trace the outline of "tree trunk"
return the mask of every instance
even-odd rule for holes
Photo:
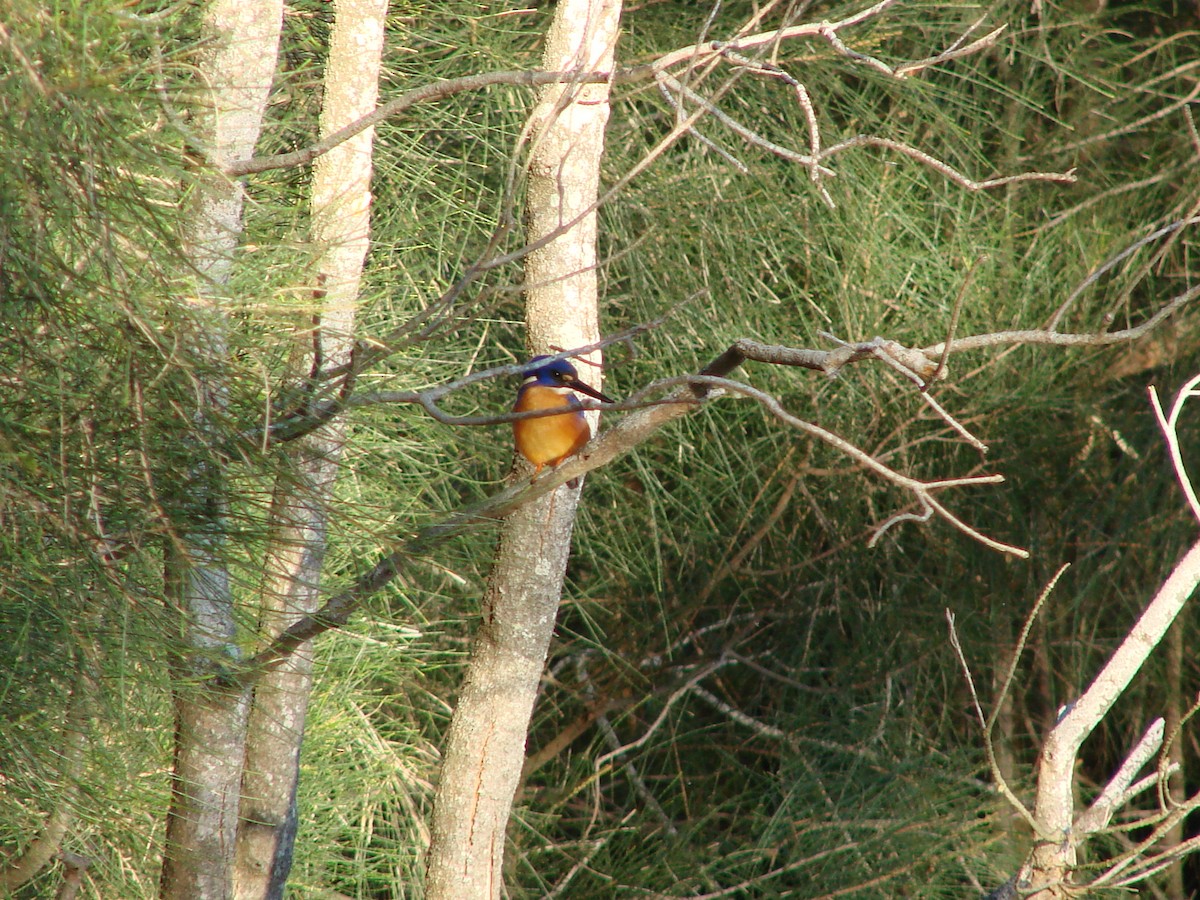
[[[225,317],[220,304],[242,228],[242,185],[219,174],[222,166],[251,156],[258,138],[275,69],[282,18],[282,0],[243,3],[238,0],[214,0],[205,11],[204,32],[208,47],[200,63],[198,76],[204,86],[193,124],[193,135],[205,147],[207,169],[194,195],[185,242],[188,255],[200,276],[198,322],[189,347],[196,362],[195,458],[186,477],[191,506],[178,540],[167,555],[167,583],[174,586],[186,645],[176,665],[176,732],[171,807],[168,816],[161,883],[162,897],[195,900],[230,897],[248,698],[246,690],[213,690],[203,676],[239,657],[233,594],[223,552],[226,502],[220,466],[208,457],[205,446],[216,437],[216,423],[226,404],[227,392],[220,373],[227,354]]]
[[[484,602],[484,615],[451,727],[434,810],[427,884],[428,900],[469,900],[500,897],[505,833],[523,763],[526,737],[560,599],[579,491],[565,486],[515,511],[505,521]],[[566,85],[546,87],[534,112],[527,203],[528,241],[559,235],[528,257],[526,265],[528,343],[534,353],[571,348],[595,341],[599,335],[596,287],[596,201],[608,108],[608,84]],[[549,70],[611,71],[621,5],[617,0],[561,0],[548,35],[544,65]],[[580,376],[590,383],[599,384],[599,369],[580,364]]]
[[[282,897],[291,862],[296,832],[295,800],[305,719],[312,682],[311,643],[305,643],[288,659],[257,681],[248,728],[235,877],[235,896],[241,900]],[[314,169],[312,192],[313,238],[319,253],[317,294],[324,307],[314,338],[313,375],[350,364],[360,279],[369,243],[373,129],[368,129],[319,158]],[[295,442],[295,469],[278,479],[273,500],[273,527],[262,598],[262,634],[269,639],[318,607],[322,566],[327,544],[328,504],[333,491],[344,440],[343,422],[336,420]],[[321,138],[375,109],[388,0],[337,0],[324,87]]]

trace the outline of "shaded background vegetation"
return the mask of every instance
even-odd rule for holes
[[[986,705],[1035,596],[1062,562],[1073,563],[1033,630],[1001,738],[1020,790],[1047,725],[1095,671],[1193,534],[1144,397],[1147,383],[1169,392],[1200,366],[1190,311],[1152,340],[1116,351],[1012,350],[957,357],[939,398],[991,448],[986,458],[955,439],[893,371],[865,363],[831,381],[816,373],[749,368],[746,379],[913,476],[1003,472],[1006,484],[956,495],[952,506],[987,533],[1033,550],[1030,562],[1008,561],[941,524],[896,526],[870,549],[872,530],[910,500],[826,449],[796,438],[748,401],[719,402],[589,478],[552,663],[529,743],[532,763],[511,834],[510,879],[514,896],[704,895],[745,883],[745,896],[958,896],[1009,877],[1029,841],[991,791],[969,694],[948,643],[944,610],[952,610]],[[17,853],[57,809],[75,813],[65,846],[90,858],[95,896],[152,896],[155,888],[171,734],[167,673],[179,639],[162,607],[161,554],[186,524],[195,367],[178,337],[191,327],[173,216],[190,175],[182,135],[196,22],[108,4],[15,2],[0,56],[0,372],[6,395],[0,407],[0,777],[0,847]],[[1079,184],[968,192],[909,159],[869,148],[838,156],[830,210],[810,187],[808,172],[704,127],[750,169],[745,175],[695,140],[677,145],[602,211],[605,331],[671,314],[630,353],[612,348],[606,391],[620,397],[659,377],[693,371],[741,336],[809,348],[880,335],[916,346],[941,341],[968,268],[984,256],[966,291],[960,334],[1041,326],[1099,263],[1200,203],[1197,137],[1186,106],[1200,70],[1194,8],[1167,4],[1092,8],[998,3],[986,12],[1010,30],[996,49],[898,83],[853,65],[818,42],[783,45],[776,61],[810,87],[827,142],[866,131],[909,142],[974,176],[1078,168]],[[430,787],[492,546],[483,528],[412,567],[347,629],[318,642],[320,677],[305,748],[294,896],[418,896]],[[426,107],[379,129],[372,253],[362,319],[364,336],[383,335],[435,300],[475,259],[505,212],[504,184],[531,95],[496,87]],[[391,538],[495,489],[509,465],[506,427],[451,430],[406,407],[355,411],[327,576],[331,587],[375,561]],[[288,362],[307,333],[302,170],[255,177],[236,294],[230,434],[261,422],[266,397],[287,397]],[[441,77],[537,65],[548,9],[394,3],[386,96]],[[478,281],[467,302],[363,379],[372,387],[415,388],[523,356],[518,268]],[[1074,301],[1061,327],[1084,332],[1136,322],[1195,278],[1194,239],[1188,230],[1139,250]],[[291,5],[274,119],[261,151],[287,150],[313,139],[328,6]],[[1196,692],[1194,653],[1179,672],[1149,671],[1088,746],[1083,789],[1104,782],[1152,714]],[[926,56],[949,43],[984,10],[925,4],[896,9],[854,33],[854,46],[890,62]],[[269,480],[286,461],[245,447],[229,465],[241,499],[229,518],[240,578],[255,585]],[[621,88],[609,129],[608,180],[619,178],[669,129],[674,113],[650,87]],[[695,41],[707,11],[691,3],[647,2],[630,8],[617,57],[630,64]],[[721,105],[771,140],[802,146],[804,117],[783,84],[741,73]],[[457,411],[506,409],[513,385],[494,383],[455,401]],[[797,3],[779,15],[832,20],[851,6]],[[710,35],[728,37],[752,6],[725,3]],[[71,704],[92,728],[79,760],[69,750]],[[51,866],[24,894],[49,897],[60,873]],[[612,761],[602,755],[655,727],[648,741]],[[1194,738],[1182,736],[1189,785],[1196,789]],[[1184,648],[1196,642],[1193,616],[1177,625]]]

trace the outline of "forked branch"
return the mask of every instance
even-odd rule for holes
[[[1039,759],[1033,822],[1037,839],[1029,861],[1018,876],[1023,895],[1041,900],[1078,895],[1086,886],[1078,881],[1078,848],[1092,835],[1106,827],[1117,809],[1140,791],[1163,782],[1172,769],[1167,763],[1149,776],[1135,781],[1138,773],[1160,749],[1164,739],[1162,718],[1152,722],[1103,791],[1088,809],[1077,814],[1074,799],[1075,766],[1082,745],[1117,702],[1164,636],[1200,583],[1200,541],[1196,542],[1179,562],[1081,697],[1065,706],[1044,741]],[[1191,840],[1165,849],[1162,842],[1169,830],[1200,804],[1200,794],[1183,803],[1148,815],[1128,825],[1148,831],[1139,842],[1119,857],[1106,861],[1102,872],[1091,879],[1090,885],[1128,886],[1141,881],[1200,844]],[[1197,394],[1200,375],[1181,389],[1168,416],[1154,395],[1155,411],[1171,446],[1178,473],[1191,502],[1195,497],[1179,456],[1175,431],[1181,406]]]

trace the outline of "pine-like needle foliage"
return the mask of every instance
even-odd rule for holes
[[[954,612],[976,683],[989,710],[1031,601],[1062,561],[1075,563],[1037,627],[997,737],[1002,764],[1020,791],[1055,712],[1085,685],[1183,548],[1190,529],[1141,387],[1178,384],[1198,361],[1184,315],[1161,342],[1118,351],[992,350],[953,358],[948,384],[933,391],[991,450],[983,459],[926,408],[909,383],[883,366],[860,366],[831,381],[816,373],[751,365],[740,376],[781,398],[790,411],[842,434],[897,469],[923,478],[1001,471],[1007,484],[944,495],[966,520],[995,537],[1033,549],[1030,562],[1009,561],[941,524],[895,526],[869,549],[874,529],[912,501],[828,449],[791,434],[750,401],[719,402],[592,480],[553,682],[531,745],[543,768],[531,777],[521,876],[533,897],[560,887],[562,896],[955,896],[1000,884],[1019,866],[1029,838],[990,789],[978,723],[947,635],[945,610]],[[627,361],[614,354],[610,385],[618,396],[660,376],[696,369],[740,336],[792,346],[829,347],[822,330],[849,341],[882,336],[916,347],[941,341],[969,269],[958,335],[1042,326],[1095,268],[1158,228],[1191,215],[1198,198],[1191,121],[1184,111],[1192,65],[1171,33],[1172,10],[1116,10],[1097,17],[1046,5],[1037,19],[1017,7],[989,9],[988,24],[1011,23],[999,48],[898,83],[839,57],[822,41],[781,45],[769,59],[808,86],[826,145],[865,132],[917,146],[971,177],[1078,168],[1077,186],[1031,184],[973,194],[906,156],[865,147],[835,157],[834,210],[821,203],[805,169],[750,147],[710,120],[701,130],[750,169],[741,175],[709,145],[683,141],[605,211],[607,307],[616,325],[654,318],[700,289],[707,295],[680,308]],[[1153,241],[1078,296],[1061,317],[1065,332],[1128,327],[1194,283],[1194,238],[1186,231],[1174,242]],[[929,7],[894,11],[853,36],[852,47],[891,63],[932,55],[981,13]],[[785,84],[738,71],[720,106],[768,140],[804,149],[805,117]],[[1155,711],[1195,681],[1190,668],[1175,685],[1152,673],[1091,744],[1084,783],[1103,783]],[[673,110],[649,90],[629,92],[610,126],[610,171],[615,178],[673,121]],[[651,4],[629,16],[628,55],[694,42],[698,23],[673,4]],[[707,37],[727,38],[747,9],[726,3]],[[836,20],[846,7],[805,9],[804,20]],[[734,75],[717,68],[704,87],[712,95]],[[586,722],[594,726],[554,755],[561,741]]]

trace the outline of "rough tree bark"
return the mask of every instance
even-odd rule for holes
[[[204,900],[230,897],[248,701],[246,689],[213,689],[203,676],[240,658],[230,579],[223,552],[225,499],[220,468],[206,451],[228,396],[221,375],[227,350],[222,296],[242,229],[243,186],[219,174],[226,164],[251,157],[258,138],[275,70],[282,19],[282,0],[243,3],[238,0],[214,0],[205,11],[203,29],[207,47],[197,68],[201,86],[191,129],[205,157],[206,170],[194,193],[183,244],[199,278],[195,333],[190,337],[196,389],[194,459],[191,471],[183,474],[192,506],[168,553],[166,574],[178,604],[186,645],[175,665],[176,728],[171,807],[168,815],[160,894],[171,900]]]
[[[307,642],[256,682],[248,726],[233,891],[238,900],[282,897],[292,858],[296,832],[295,806],[301,747],[312,680],[311,642]],[[314,380],[323,372],[350,364],[359,285],[369,244],[373,129],[367,129],[319,158],[314,169],[311,198],[313,243],[318,253],[314,302],[321,311],[309,363]],[[268,640],[319,606],[321,574],[327,543],[328,509],[344,444],[343,420],[335,419],[292,443],[293,467],[277,480],[272,506],[272,536],[266,559],[261,601],[261,631]],[[388,0],[336,0],[324,85],[320,134],[324,138],[374,109],[377,97]]]
[[[434,810],[426,891],[430,900],[463,900],[500,897],[505,832],[523,763],[527,732],[556,617],[580,491],[563,487],[516,510],[505,521],[484,602],[484,614],[449,734]],[[533,113],[527,201],[527,239],[532,242],[563,231],[528,257],[526,264],[526,313],[529,349],[536,354],[595,342],[599,335],[596,278],[596,202],[610,87],[603,83],[555,85],[545,88]],[[619,0],[562,0],[548,34],[544,66],[549,70],[611,71],[621,8]],[[581,378],[599,386],[599,368],[580,363]]]

